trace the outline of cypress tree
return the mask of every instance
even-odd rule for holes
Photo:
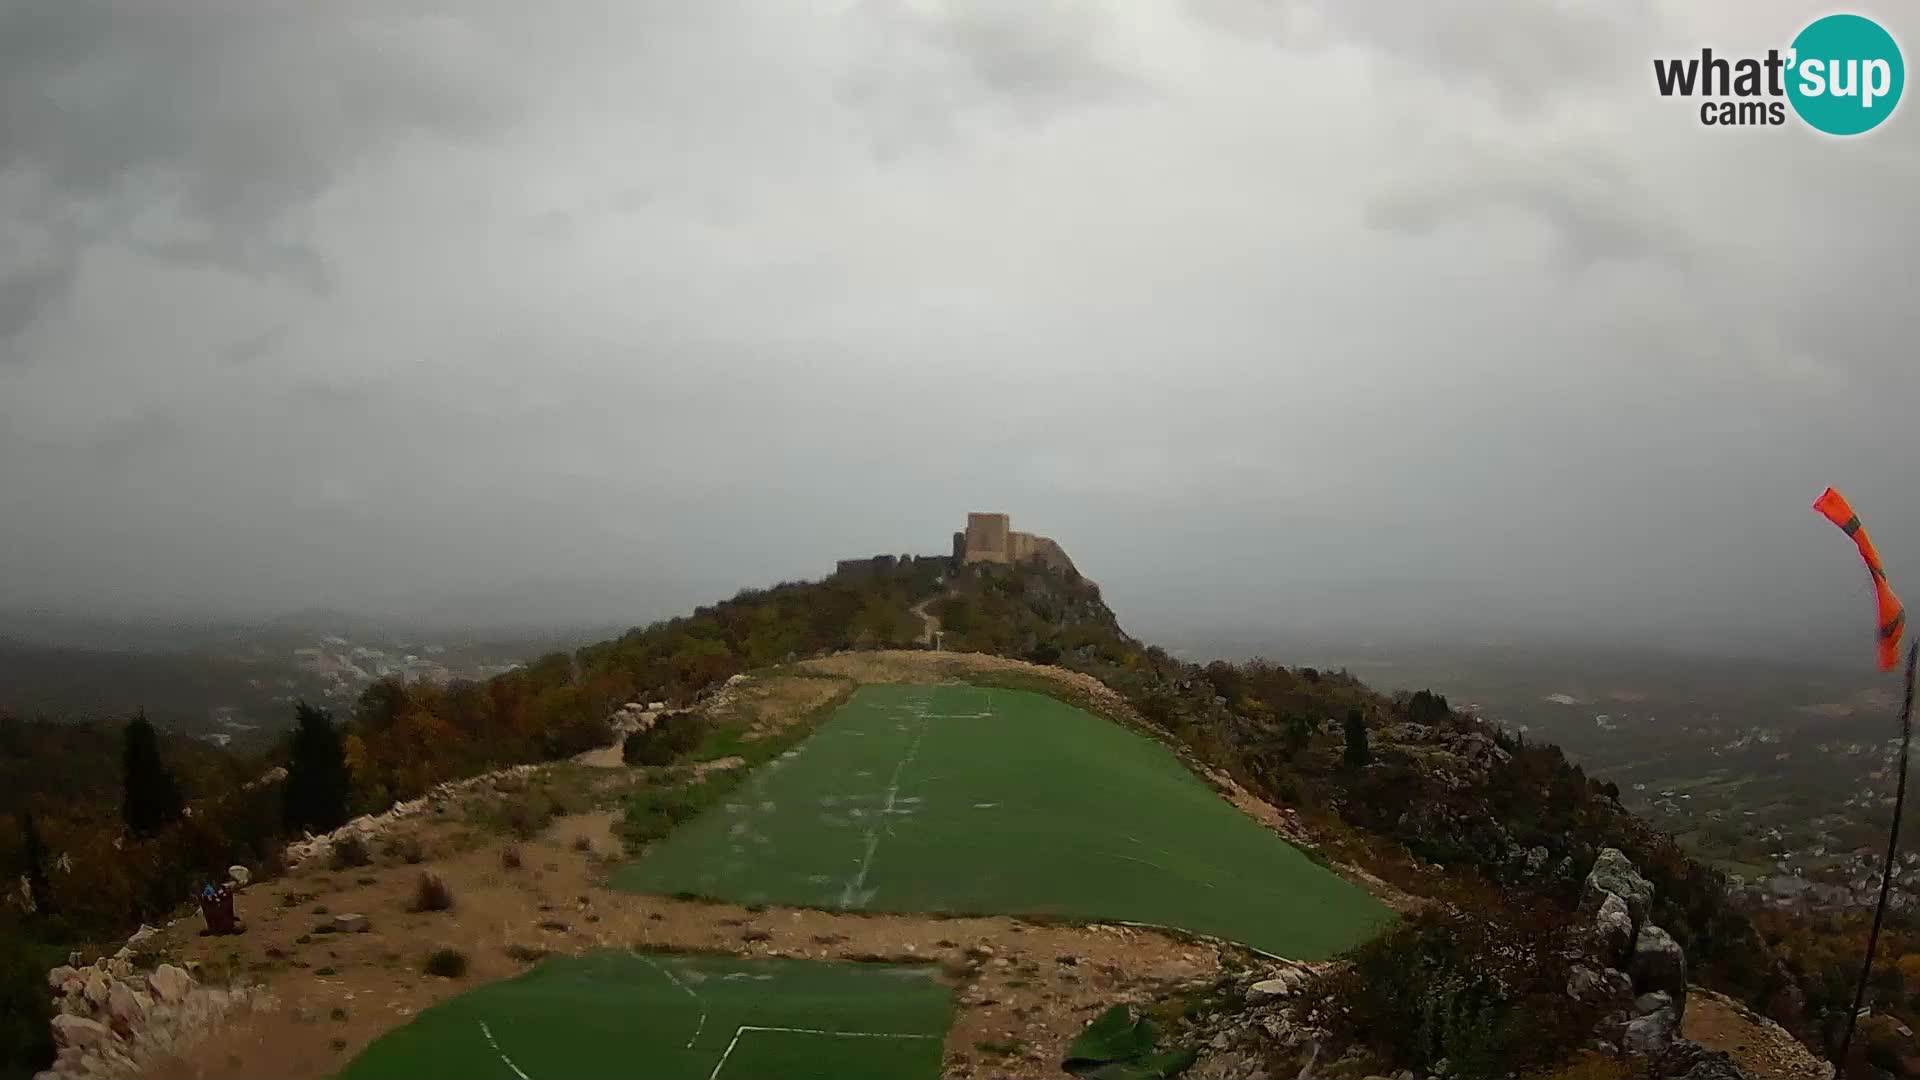
[[[123,761],[124,771],[123,819],[130,833],[137,837],[150,837],[183,817],[184,803],[176,780],[161,759],[157,731],[141,712],[128,723],[125,733]]]
[[[45,916],[55,912],[47,870],[45,845],[37,829],[37,824],[31,811],[26,811],[22,818],[24,874],[36,913]]]
[[[291,745],[283,799],[284,823],[290,832],[310,831],[317,834],[330,831],[347,822],[351,780],[341,736],[328,711],[308,705],[303,701],[296,705],[297,723]]]
[[[1371,759],[1367,728],[1363,717],[1358,709],[1350,709],[1345,720],[1345,748],[1344,759],[1349,766],[1362,767],[1368,764]]]

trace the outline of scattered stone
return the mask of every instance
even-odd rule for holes
[[[1247,994],[1248,1001],[1257,1003],[1274,1000],[1291,996],[1296,991],[1293,982],[1283,976],[1255,982],[1248,987]]]
[[[103,1007],[108,998],[111,981],[105,972],[97,968],[87,972],[82,992],[86,1001],[96,1009]]]
[[[334,933],[362,933],[369,932],[371,928],[369,917],[361,913],[344,913],[333,917],[331,927]]]
[[[73,1047],[83,1049],[111,1044],[115,1038],[111,1030],[105,1025],[90,1019],[64,1014],[54,1016],[51,1025],[56,1044],[61,1047]]]
[[[148,977],[148,985],[158,1000],[170,1004],[178,1004],[184,1000],[193,987],[193,980],[184,970],[171,964],[161,964]]]
[[[115,982],[109,991],[106,1008],[111,1028],[122,1036],[130,1038],[142,1025],[146,1019],[147,1005],[128,983]]]

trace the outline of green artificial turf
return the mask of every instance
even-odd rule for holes
[[[931,968],[782,960],[749,960],[707,955],[600,952],[580,957],[552,957],[514,980],[488,985],[442,1003],[376,1041],[339,1074],[342,1080],[556,1080],[560,1078],[629,1076],[669,1080],[932,1080],[940,1074],[944,1035],[954,1017],[950,991],[935,979]]]
[[[1220,797],[1159,744],[1050,697],[1021,691],[947,685],[863,687],[803,744],[763,766],[724,801],[682,825],[612,877],[614,887],[660,894],[687,892],[730,901],[866,911],[1049,916],[1076,920],[1135,921],[1205,932],[1299,960],[1326,958],[1365,940],[1387,922],[1391,914],[1369,894],[1316,864]]]

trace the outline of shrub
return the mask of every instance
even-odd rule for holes
[[[645,766],[664,766],[697,747],[706,733],[707,724],[697,713],[683,711],[662,714],[650,728],[630,734],[623,744],[623,759],[628,765]]]
[[[53,1011],[46,981],[46,964],[35,956],[22,937],[9,928],[0,934],[0,1076],[28,1076],[52,1063],[55,1052],[50,1027]]]
[[[466,954],[456,949],[443,948],[434,951],[427,958],[423,966],[424,972],[429,975],[450,978],[460,978],[466,974],[469,962]]]
[[[416,885],[415,894],[409,910],[415,912],[438,912],[451,910],[454,905],[454,897],[450,888],[443,879],[433,873],[422,873]]]
[[[522,866],[523,860],[521,850],[518,845],[510,844],[502,849],[500,856],[501,868],[511,870],[518,869]]]
[[[406,836],[391,841],[387,846],[386,853],[389,857],[397,858],[409,865],[417,865],[425,861],[425,852],[418,838],[413,836]]]
[[[591,838],[582,834],[574,839],[572,846],[576,852],[587,853],[592,853],[593,849],[593,844]]]
[[[1586,1038],[1596,1018],[1565,995],[1567,938],[1564,917],[1544,908],[1522,912],[1459,914],[1437,909],[1422,912],[1353,952],[1351,967],[1326,976],[1316,994],[1326,1022],[1338,1037],[1362,1043],[1399,1066],[1426,1072],[1438,1060],[1448,1060],[1450,1076],[1491,1077],[1559,1062]]]
[[[332,849],[331,868],[338,871],[370,865],[372,856],[365,843],[358,834],[350,833],[335,842]]]

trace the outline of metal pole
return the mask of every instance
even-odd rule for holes
[[[1895,801],[1879,896],[1866,948],[1865,959],[1838,1055],[1834,1059],[1837,1077],[1844,1078],[1847,1057],[1871,973],[1878,939],[1887,908],[1904,805],[1908,770],[1908,753],[1912,730],[1911,716],[1914,695],[1916,661],[1920,661],[1920,637],[1916,639],[1909,651],[1901,713],[1901,743]]]

